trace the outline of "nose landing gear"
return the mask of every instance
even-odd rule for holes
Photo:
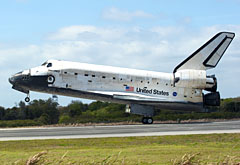
[[[26,99],[25,97],[25,102],[30,102],[30,97],[28,93]]]

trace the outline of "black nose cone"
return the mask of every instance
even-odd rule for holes
[[[15,79],[13,75],[12,77],[11,77],[8,79],[11,84],[13,85],[15,83]]]

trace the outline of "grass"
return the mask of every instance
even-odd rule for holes
[[[170,136],[146,137],[107,138],[72,139],[48,140],[40,140],[10,141],[0,142],[0,160],[1,164],[183,164],[187,165],[194,164],[235,164],[240,163],[240,134],[213,134],[209,135],[192,135]]]

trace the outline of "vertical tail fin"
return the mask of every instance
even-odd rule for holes
[[[186,59],[182,62],[175,68],[173,72],[175,73],[176,72],[179,70],[187,69],[204,70],[210,69],[216,67],[216,66],[225,52],[228,47],[236,34],[229,32],[221,32],[217,34],[202,46]]]

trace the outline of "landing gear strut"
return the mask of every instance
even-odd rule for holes
[[[142,123],[145,124],[152,124],[153,122],[153,118],[151,117],[143,117],[142,119]]]

